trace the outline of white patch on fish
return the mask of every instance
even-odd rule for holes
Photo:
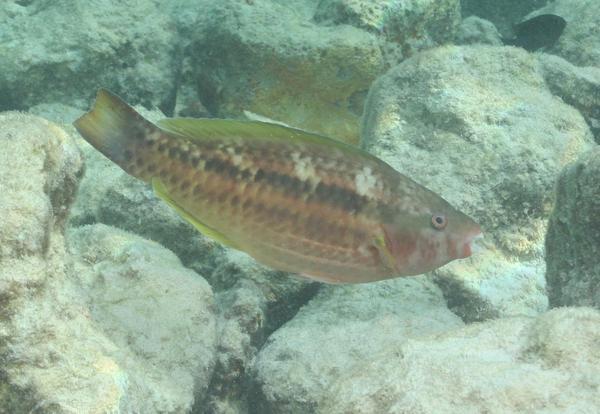
[[[374,196],[374,191],[378,186],[378,182],[376,176],[373,175],[371,168],[367,166],[362,169],[355,177],[355,184],[356,190],[359,195],[366,196]]]
[[[230,156],[231,161],[236,167],[240,167],[243,161],[243,159],[242,155],[238,154],[236,154],[234,148],[232,147],[227,147],[227,152]]]
[[[154,143],[160,140],[162,134],[160,130],[155,129],[151,130],[146,128],[145,131],[145,137],[147,141],[153,144]]]
[[[313,165],[313,160],[309,157],[302,157],[300,153],[296,152],[292,152],[291,157],[294,163],[294,171],[296,175],[300,180],[305,181],[309,180],[313,182],[319,181],[319,177],[317,176],[316,171]]]

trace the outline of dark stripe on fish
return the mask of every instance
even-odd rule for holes
[[[215,153],[214,148],[203,149],[196,145],[195,149],[199,151],[199,156],[190,156],[189,151],[184,151],[178,146],[164,147],[162,152],[167,154],[169,158],[180,161],[195,168],[199,167],[200,161],[204,161],[204,171],[212,173],[235,180],[240,180],[248,183],[253,182],[266,184],[289,196],[296,197],[302,194],[307,194],[307,201],[326,204],[339,208],[351,213],[358,213],[362,211],[369,201],[366,197],[357,194],[354,190],[334,184],[326,184],[320,181],[313,190],[313,183],[308,180],[301,180],[296,176],[273,170],[267,170],[259,167],[253,174],[249,169],[241,169],[232,162],[229,154],[220,151]]]

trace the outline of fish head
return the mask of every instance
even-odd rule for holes
[[[446,201],[440,198],[441,202],[433,203],[433,207],[411,214],[401,214],[389,223],[383,225],[384,239],[386,253],[398,275],[414,275],[428,272],[444,265],[451,261],[468,257],[472,254],[472,246],[474,241],[482,237],[481,228],[473,219],[450,206]]]

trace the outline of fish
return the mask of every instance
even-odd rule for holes
[[[532,52],[545,47],[549,47],[555,44],[562,34],[566,26],[566,20],[558,15],[548,14],[542,14],[519,23],[513,26],[514,38],[502,39],[504,44],[521,47],[528,51]]]
[[[481,228],[474,220],[452,207],[446,200],[397,171],[380,159],[361,149],[331,138],[284,125],[260,121],[225,119],[167,118],[152,124],[116,95],[105,89],[100,89],[91,110],[75,121],[74,126],[84,139],[127,173],[151,185],[158,196],[203,234],[225,245],[242,251],[269,267],[325,283],[364,283],[397,277],[421,274],[437,268],[453,260],[469,257],[473,241],[481,235]]]

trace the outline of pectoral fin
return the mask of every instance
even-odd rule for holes
[[[152,180],[152,184],[155,194],[159,197],[179,214],[183,218],[194,226],[200,233],[221,243],[227,246],[241,250],[236,244],[221,233],[207,225],[199,221],[177,204],[169,195],[166,188],[160,179],[155,176]]]
[[[377,249],[381,261],[384,266],[393,271],[396,267],[395,259],[390,250],[386,241],[386,236],[384,230],[381,235],[377,236],[374,240],[374,244]]]

